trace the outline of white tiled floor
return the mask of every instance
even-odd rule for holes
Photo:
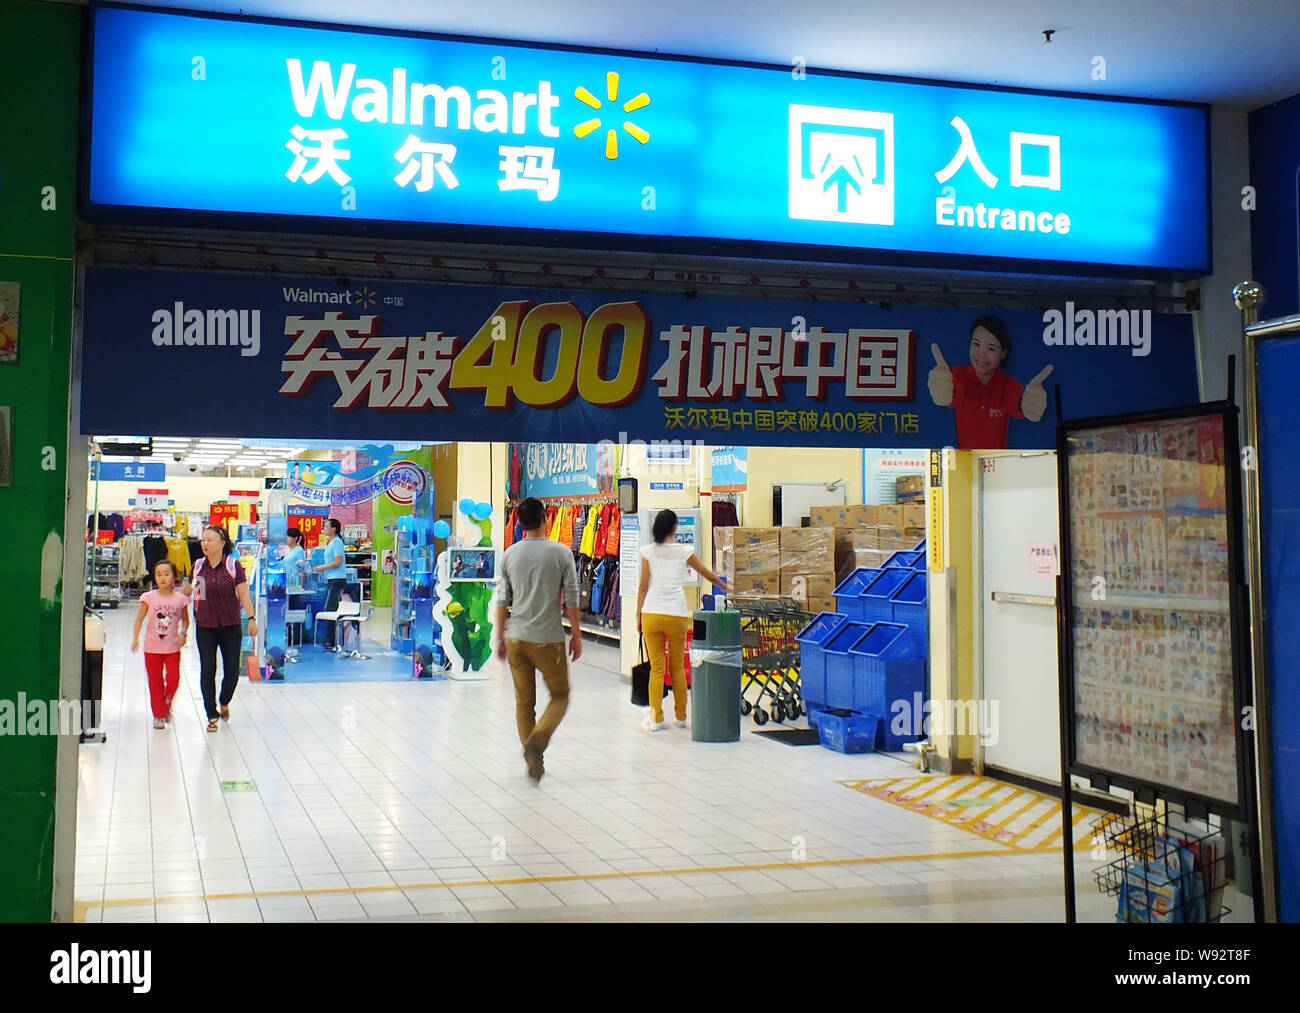
[[[793,748],[755,736],[747,720],[738,744],[694,744],[687,729],[647,735],[616,673],[616,651],[590,642],[573,672],[570,710],[547,754],[547,774],[539,787],[527,780],[515,730],[511,681],[493,660],[488,682],[240,683],[229,722],[215,736],[205,732],[194,651],[185,654],[173,726],[153,731],[142,659],[126,652],[134,607],[108,613],[104,722],[108,743],[81,747],[76,896],[86,921],[215,921],[598,919],[1061,920],[1060,853],[940,859],[908,858],[991,850],[989,841],[836,784],[841,779],[906,775],[911,769],[886,756],[842,756],[818,747]],[[1105,921],[1113,911],[1080,865],[1080,916]],[[254,791],[223,791],[221,781],[252,781]]]

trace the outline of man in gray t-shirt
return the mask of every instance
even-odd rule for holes
[[[509,663],[515,685],[517,725],[529,776],[537,783],[544,774],[543,753],[567,708],[569,695],[568,665],[564,644],[565,637],[561,617],[561,591],[570,626],[569,655],[576,662],[582,653],[576,568],[570,549],[546,537],[546,508],[541,501],[531,497],[518,504],[517,518],[524,531],[524,538],[506,550],[499,566],[496,623],[498,656]],[[536,673],[540,670],[551,697],[539,721],[536,717]]]

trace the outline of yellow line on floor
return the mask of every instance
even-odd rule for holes
[[[909,855],[894,855],[839,859],[780,862],[744,865],[655,870],[619,871],[608,873],[576,874],[502,879],[378,886],[339,887],[310,890],[291,890],[90,901],[75,901],[74,906],[74,922],[83,922],[88,909],[172,903],[185,903],[278,897],[301,897],[405,891],[592,881],[713,873],[717,874],[755,871],[801,869],[836,866],[847,866],[1005,856],[1041,852],[1046,853],[1057,849],[1025,849],[1017,851],[1000,848],[994,850],[946,852]]]
[[[984,798],[1005,787],[1004,783],[993,781],[990,787],[974,798]],[[950,822],[954,817],[963,811],[959,808],[954,807],[949,813],[941,817],[932,817],[941,822]],[[979,782],[971,787],[978,787],[986,780],[981,778]]]
[[[1047,838],[1040,842],[1040,846],[1048,846],[1053,845],[1055,841],[1063,835],[1063,827],[1058,826]],[[1077,828],[1080,821],[1089,814],[1089,810],[1085,809],[1081,809],[1073,816],[1072,823],[1072,827]]]
[[[1000,823],[994,826],[987,831],[987,835],[991,836],[996,834],[1007,827],[1023,814],[1031,809],[1042,801],[1044,797],[1035,795],[1030,801]]]
[[[993,814],[1024,793],[1022,789],[1015,789],[1004,798],[988,808],[977,810],[974,815],[965,820],[959,821],[953,821],[952,825],[970,829],[969,825],[983,821],[987,822]]]
[[[933,788],[913,798],[913,802],[923,799],[940,791],[957,781],[963,779],[966,775],[955,775],[942,782]],[[959,794],[966,789],[964,785],[956,794]]]
[[[1008,842],[1013,846],[1026,837],[1053,816],[1059,816],[1062,805],[1058,802],[1050,806],[1048,811],[1038,817],[1026,828],[1017,834]]]

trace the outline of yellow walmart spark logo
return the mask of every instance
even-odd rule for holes
[[[363,288],[355,291],[358,307],[365,309],[371,308],[376,304],[377,298],[377,294],[367,286],[363,286]]]
[[[618,159],[618,137],[617,130],[611,127],[606,130],[605,157],[610,160]],[[579,138],[583,138],[602,127],[602,118],[596,117],[574,126],[575,135]],[[606,74],[606,92],[609,103],[618,102],[619,76],[615,71]],[[602,108],[602,102],[584,87],[578,87],[574,92],[576,98],[596,111]],[[627,133],[644,146],[649,140],[651,135],[631,121],[626,121],[621,125]],[[643,92],[623,104],[623,112],[630,113],[650,105],[650,97]]]

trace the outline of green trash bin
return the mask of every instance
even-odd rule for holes
[[[695,611],[692,650],[692,740],[702,742],[735,742],[740,738],[741,660],[740,613],[734,610],[708,611]]]

